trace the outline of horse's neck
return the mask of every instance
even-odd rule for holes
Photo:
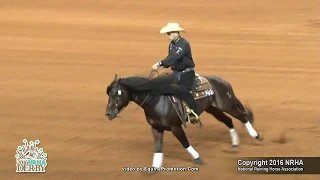
[[[140,94],[138,95],[133,95],[132,101],[137,104],[137,105],[142,107],[144,109],[148,107],[150,107],[156,103],[156,100],[154,99],[155,97],[151,95],[145,94]]]
[[[148,96],[148,94],[134,94],[132,97],[133,100],[131,100],[139,106],[143,105],[142,104],[142,103],[145,104],[147,100],[146,99]]]

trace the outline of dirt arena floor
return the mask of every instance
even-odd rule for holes
[[[318,175],[237,175],[229,157],[257,156],[320,156],[320,130],[319,126],[320,90],[320,58],[319,49],[320,35],[319,2],[315,0],[271,0],[215,0],[182,1],[178,2],[166,0],[155,2],[145,0],[127,1],[95,0],[36,0],[20,1],[2,0],[0,7],[0,96],[1,100],[0,155],[1,166],[0,179],[45,179],[49,180],[74,179],[191,179],[195,178],[224,180],[239,178],[248,180],[255,179],[319,179]],[[167,55],[168,40],[165,35],[159,33],[160,28],[171,21],[176,21],[188,31],[183,35],[191,42],[197,73],[204,75],[218,75],[231,82],[238,97],[252,107],[256,117],[255,128],[265,136],[265,141],[260,142],[250,137],[243,125],[237,120],[233,120],[240,137],[240,150],[238,154],[227,152],[232,147],[228,128],[208,114],[200,115],[205,127],[189,126],[186,130],[190,142],[202,157],[206,164],[200,168],[200,172],[163,172],[156,174],[122,172],[121,167],[136,167],[151,166],[154,148],[153,138],[149,126],[145,120],[141,109],[129,116],[111,122],[104,116],[107,99],[105,89],[116,73],[122,77],[133,75],[139,72],[149,73],[153,64]],[[40,139],[40,145],[48,155],[48,163],[47,172],[42,174],[19,174],[15,172],[15,151],[24,138],[31,140]],[[181,167],[194,166],[190,156],[169,131],[165,134],[164,155],[164,167],[177,166]],[[131,103],[122,115],[129,114],[139,106]]]

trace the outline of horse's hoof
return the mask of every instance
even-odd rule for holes
[[[203,162],[201,158],[200,157],[196,159],[194,159],[194,162],[196,166],[200,166],[203,165]]]
[[[258,134],[255,138],[260,141],[263,141],[264,139],[263,135],[260,133],[258,133]]]
[[[239,145],[232,145],[232,149],[235,151],[237,151],[239,149]]]

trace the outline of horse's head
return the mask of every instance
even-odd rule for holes
[[[116,75],[115,76],[113,82],[109,85],[106,92],[109,97],[108,102],[108,106],[107,104],[105,115],[109,118],[107,119],[112,120],[116,118],[122,109],[126,107],[129,104],[130,100],[130,95],[127,89],[122,86],[121,83],[121,78],[117,78],[119,77]]]

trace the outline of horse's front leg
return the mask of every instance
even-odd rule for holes
[[[163,159],[163,136],[164,130],[158,130],[154,128],[152,128],[152,132],[154,137],[155,143],[155,150],[154,154],[152,167],[157,168],[158,168],[162,167]]]
[[[202,165],[203,163],[202,159],[200,157],[199,153],[190,145],[183,129],[181,126],[172,126],[171,129],[172,132],[175,137],[179,140],[182,145],[190,154],[193,157],[195,165]]]

